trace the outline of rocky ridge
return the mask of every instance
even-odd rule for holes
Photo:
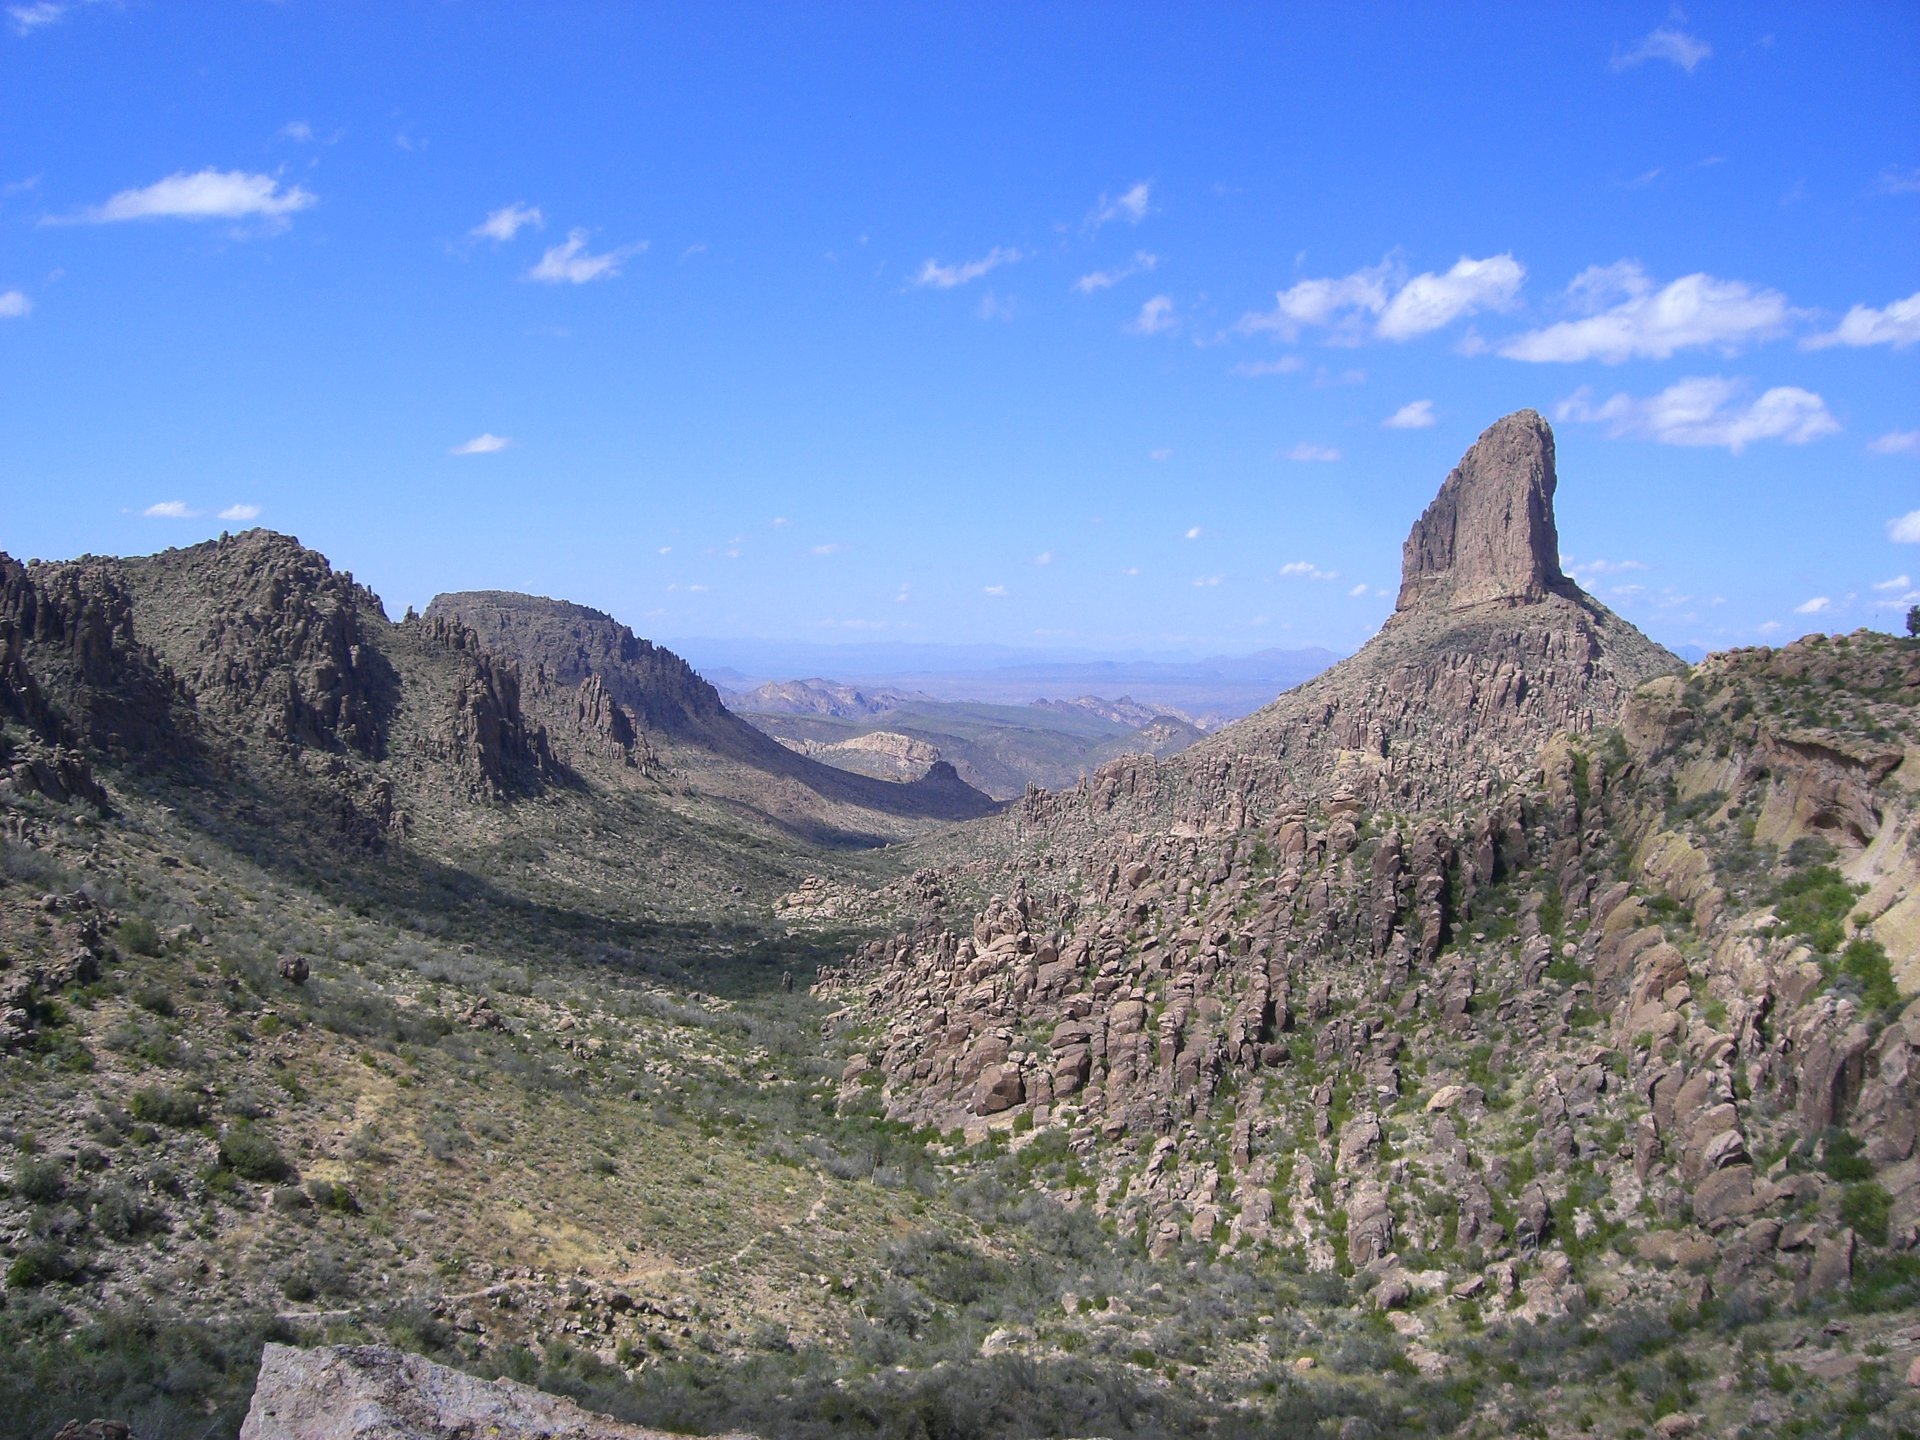
[[[1380,637],[1348,662],[1167,764],[1117,763],[1069,795],[1028,794],[991,861],[954,863],[928,883],[948,896],[993,879],[1005,887],[958,928],[932,913],[914,931],[872,944],[824,988],[868,1045],[844,1077],[899,1119],[1064,1142],[1086,1178],[1068,1193],[1166,1256],[1191,1243],[1293,1252],[1311,1267],[1361,1271],[1390,1312],[1426,1292],[1457,1305],[1536,1321],[1588,1302],[1822,1295],[1920,1241],[1920,1163],[1914,1151],[1920,938],[1912,912],[1915,806],[1903,780],[1914,768],[1920,651],[1872,635],[1714,658],[1683,679],[1668,655],[1562,579],[1553,556],[1551,434],[1528,412],[1483,435],[1409,537],[1401,606]],[[1422,1341],[1441,1321],[1409,1315],[1395,1327]]]

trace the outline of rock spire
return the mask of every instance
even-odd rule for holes
[[[1506,416],[1488,428],[1462,458],[1411,531],[1403,547],[1403,577],[1395,613],[1454,611],[1489,602],[1523,603],[1541,600],[1550,592],[1572,595],[1579,593],[1560,568],[1553,501],[1556,484],[1554,438],[1546,420],[1528,408]]]

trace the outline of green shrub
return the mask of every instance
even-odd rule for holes
[[[1856,1231],[1864,1239],[1875,1246],[1884,1246],[1888,1242],[1891,1195],[1878,1181],[1868,1180],[1847,1186],[1842,1194],[1839,1212],[1841,1220]]]
[[[1826,1136],[1823,1147],[1822,1167],[1831,1179],[1842,1183],[1869,1180],[1873,1174],[1871,1163],[1863,1156],[1863,1142],[1848,1131],[1832,1131]]]
[[[199,1124],[203,1115],[201,1098],[195,1093],[174,1087],[154,1086],[135,1090],[128,1107],[136,1120],[184,1128]]]
[[[1772,902],[1777,918],[1788,931],[1803,938],[1816,950],[1829,955],[1839,948],[1845,937],[1844,922],[1857,897],[1867,887],[1850,885],[1833,866],[1823,864],[1814,866],[1784,880],[1774,891]]]
[[[59,1199],[65,1191],[65,1176],[61,1166],[49,1160],[25,1159],[17,1166],[9,1188],[14,1195],[35,1204],[47,1204]]]
[[[36,1242],[23,1249],[10,1264],[6,1273],[6,1283],[9,1289],[27,1289],[70,1278],[77,1268],[65,1251],[51,1242]]]
[[[1839,958],[1842,972],[1861,983],[1863,999],[1871,1010],[1883,1012],[1897,1008],[1900,1002],[1900,994],[1892,974],[1889,958],[1883,945],[1876,940],[1861,937],[1848,941]]]
[[[292,1166],[269,1135],[252,1123],[242,1121],[223,1131],[220,1140],[220,1153],[222,1164],[244,1179],[260,1182],[282,1181],[292,1176]]]
[[[160,935],[155,926],[146,917],[134,916],[120,923],[113,931],[113,940],[118,948],[130,954],[151,957],[160,953],[162,943]]]

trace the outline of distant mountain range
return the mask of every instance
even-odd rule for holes
[[[1021,705],[1045,699],[1126,695],[1146,706],[1171,707],[1187,715],[1231,718],[1247,714],[1316,675],[1342,657],[1325,648],[1267,649],[1243,656],[1119,659],[1003,647],[887,644],[813,645],[768,641],[689,638],[668,642],[711,682],[728,691],[749,691],[764,683],[825,676],[847,685],[912,693],[938,700]]]

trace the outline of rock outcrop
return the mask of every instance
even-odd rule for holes
[[[1360,654],[1171,762],[1111,765],[1071,794],[1029,793],[990,845],[979,831],[928,888],[946,895],[999,891],[970,915],[927,911],[917,929],[872,944],[823,984],[867,1042],[846,1084],[878,1089],[890,1117],[952,1129],[1053,1131],[1090,1178],[1072,1196],[1165,1255],[1191,1239],[1292,1249],[1312,1268],[1368,1271],[1379,1305],[1405,1304],[1404,1252],[1446,1265],[1450,1292],[1534,1321],[1565,1311],[1592,1238],[1662,1221],[1687,1227],[1666,1272],[1608,1275],[1617,1292],[1661,1297],[1711,1267],[1713,1294],[1804,1298],[1845,1283],[1866,1252],[1851,1216],[1866,1215],[1882,1248],[1920,1244],[1920,901],[1920,811],[1904,781],[1920,764],[1911,700],[1920,684],[1920,649],[1863,634],[1710,658],[1684,679],[1672,657],[1564,580],[1553,556],[1551,436],[1530,412],[1492,427],[1409,537],[1403,606]]]
[[[1478,604],[1538,602],[1551,593],[1575,597],[1580,593],[1561,571],[1553,500],[1557,482],[1553,433],[1538,412],[1524,410],[1503,418],[1487,429],[1450,474],[1405,541],[1397,612],[1462,610]]]
[[[483,1436],[495,1440],[674,1440],[670,1433],[629,1424],[585,1410],[571,1401],[505,1379],[485,1381],[389,1347],[370,1345],[325,1347],[308,1350],[272,1343],[265,1346],[253,1400],[240,1432],[241,1440],[470,1440]]]

